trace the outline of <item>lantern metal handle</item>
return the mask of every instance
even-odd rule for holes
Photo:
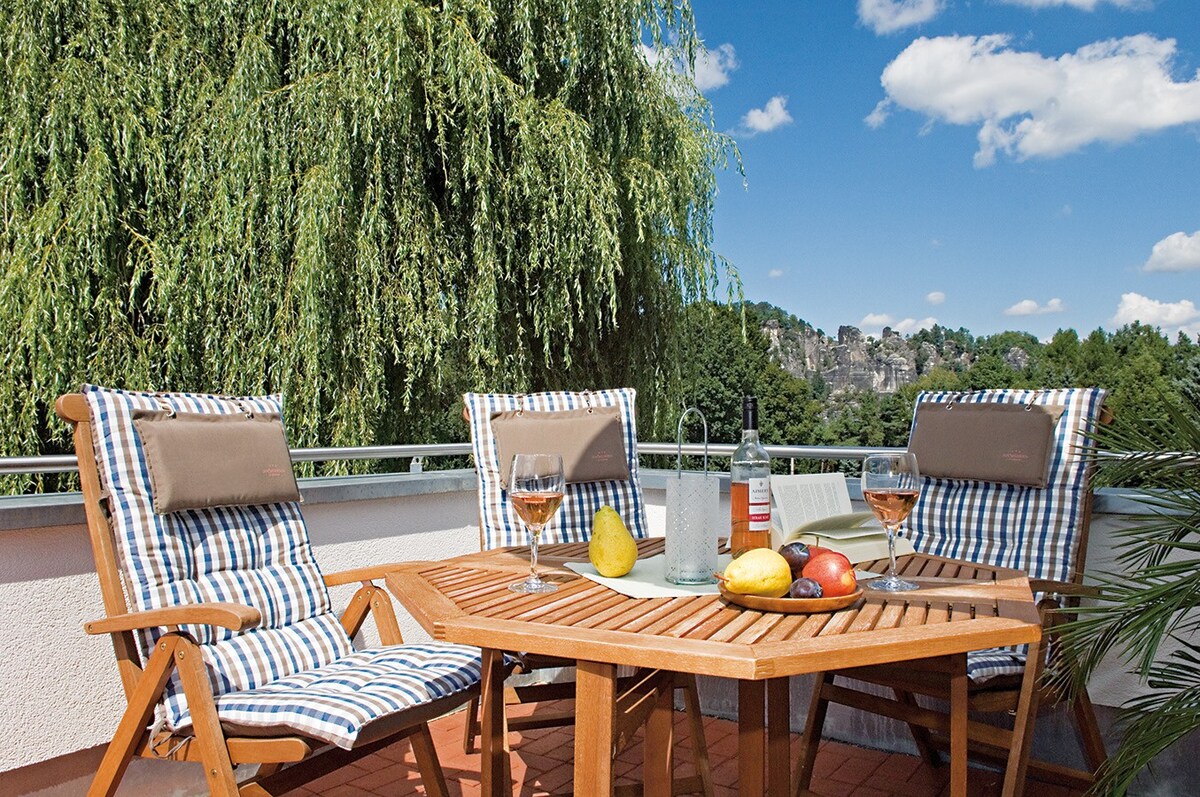
[[[699,416],[703,424],[704,442],[704,453],[703,457],[704,467],[704,473],[708,474],[708,429],[706,420],[703,414],[698,408],[693,406],[684,410],[679,420],[677,430],[677,475],[682,475],[682,452],[684,423],[689,414],[694,413]]]

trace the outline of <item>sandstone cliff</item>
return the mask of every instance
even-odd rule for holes
[[[937,367],[966,368],[972,358],[949,339],[939,346],[929,342],[915,343],[886,327],[880,339],[869,337],[853,326],[840,326],[836,339],[801,321],[782,322],[775,317],[763,322],[762,331],[770,343],[770,352],[786,371],[800,378],[821,381],[832,391],[854,388],[882,393],[891,393]],[[1013,367],[1021,367],[1016,361]]]

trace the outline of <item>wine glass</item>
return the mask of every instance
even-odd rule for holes
[[[523,593],[546,593],[556,591],[558,586],[541,580],[537,572],[539,537],[544,527],[554,515],[562,503],[565,486],[564,470],[561,456],[554,454],[518,454],[514,456],[508,492],[508,496],[515,511],[529,529],[531,554],[530,574],[525,580],[509,585],[511,591]]]
[[[920,478],[916,457],[913,453],[873,453],[863,459],[861,482],[863,497],[886,530],[890,563],[889,573],[886,577],[869,581],[868,588],[892,592],[915,590],[919,585],[899,578],[896,573],[895,536],[916,503],[919,494]]]

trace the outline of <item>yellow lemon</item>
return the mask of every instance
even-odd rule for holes
[[[793,579],[790,566],[785,558],[776,551],[766,548],[758,548],[747,551],[732,561],[726,568],[723,575],[725,589],[734,593],[774,598],[781,597],[787,594]]]

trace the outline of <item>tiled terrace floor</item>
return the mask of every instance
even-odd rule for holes
[[[814,783],[815,791],[824,797],[918,797],[949,794],[947,770],[927,768],[917,757],[874,751],[826,740],[817,759]],[[290,793],[286,797],[392,797],[423,793],[408,742],[401,741]],[[524,785],[513,793],[525,797],[551,794],[569,794],[572,790],[573,729],[543,729],[509,736],[515,752],[512,761],[514,780]],[[465,754],[462,747],[464,712],[460,712],[431,723],[431,730],[452,795],[479,795],[480,754]],[[716,797],[729,797],[737,791],[737,723],[708,717],[705,721]],[[640,738],[620,755],[616,768],[618,783],[640,779],[642,748]],[[969,778],[971,795],[982,797],[1000,794],[1002,774],[972,768]],[[683,714],[677,714],[676,734],[682,741],[677,748],[678,773],[690,774],[690,746]],[[1031,783],[1026,792],[1041,797],[1077,797],[1081,792],[1039,783]],[[799,734],[792,734],[793,761],[799,748]]]

